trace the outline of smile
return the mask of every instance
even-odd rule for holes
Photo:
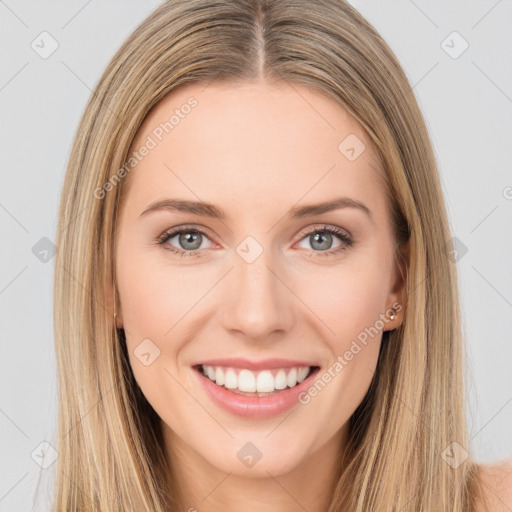
[[[203,388],[212,401],[226,411],[238,416],[255,419],[269,418],[283,413],[298,403],[298,395],[310,386],[314,375],[320,370],[320,366],[287,366],[259,369],[230,366],[225,366],[218,364],[197,364],[193,366],[194,372],[199,378]]]
[[[235,392],[241,392],[254,395],[256,392],[261,396],[275,391],[293,387],[305,380],[312,370],[312,367],[297,367],[266,370],[257,372],[247,369],[227,368],[219,366],[215,366],[201,365],[201,370],[203,374],[213,382]]]

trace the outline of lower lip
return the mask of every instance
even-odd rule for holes
[[[274,417],[287,411],[299,402],[298,396],[311,385],[311,377],[315,375],[320,369],[316,368],[310,372],[306,379],[296,386],[280,391],[268,396],[249,396],[241,395],[216,384],[202,374],[200,370],[192,369],[197,375],[206,392],[215,403],[225,410],[235,415],[247,418],[256,419],[262,419]]]

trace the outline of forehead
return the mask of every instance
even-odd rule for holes
[[[129,196],[142,207],[153,200],[168,197],[176,197],[232,206],[235,212],[242,208],[258,208],[269,202],[279,201],[285,209],[300,202],[311,203],[342,196],[372,203],[376,209],[385,209],[384,185],[374,149],[360,125],[334,100],[301,85],[252,83],[239,85],[212,83],[183,85],[164,97],[149,113],[134,139],[129,155],[145,146],[149,149],[129,174]]]

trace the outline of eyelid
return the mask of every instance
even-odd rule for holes
[[[299,241],[305,236],[313,232],[320,231],[329,231],[331,230],[337,233],[337,234],[346,236],[348,238],[353,238],[352,234],[347,230],[338,226],[333,225],[325,223],[316,223],[311,226],[307,227],[300,231],[299,237]]]

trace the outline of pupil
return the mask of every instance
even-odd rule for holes
[[[323,238],[324,243],[327,239],[327,242],[330,242],[331,237],[332,238],[330,234],[328,233],[322,232],[324,233],[318,233],[313,236],[314,240],[313,244],[313,247],[320,237],[320,241]],[[325,246],[316,247],[322,250],[328,249],[330,247],[330,243],[327,243],[327,246]]]
[[[195,249],[199,248],[201,244],[200,245],[199,233],[194,233],[191,232],[183,234],[180,237],[180,244],[185,248],[194,250]],[[193,243],[192,247],[186,245],[189,243]],[[194,242],[196,242],[195,244],[194,246]]]

